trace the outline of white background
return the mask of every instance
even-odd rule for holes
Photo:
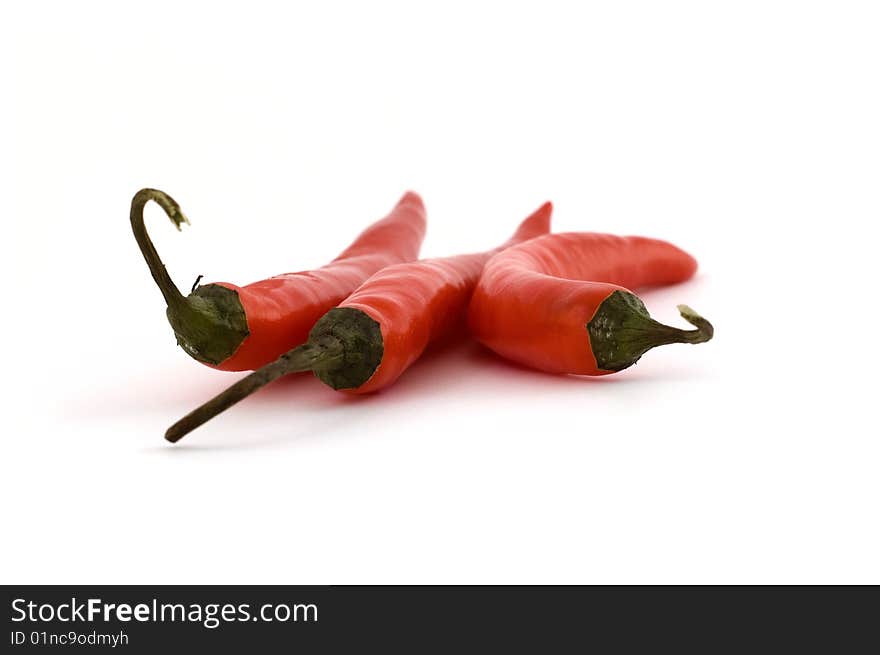
[[[875,2],[686,2],[542,3],[9,3],[2,9],[3,109],[3,432],[0,459],[0,580],[12,583],[880,583],[878,506],[876,253],[880,204],[880,23]],[[514,367],[467,342],[427,357],[384,393],[352,400],[305,376],[278,383],[197,431],[175,448],[161,438],[167,425],[238,377],[203,368],[175,347],[162,302],[129,230],[128,201],[143,186],[162,188],[178,198],[193,224],[178,234],[155,205],[147,210],[148,227],[177,284],[187,290],[196,276],[241,283],[325,263],[410,187],[424,195],[430,222],[423,255],[436,256],[492,248],[543,200],[555,201],[555,229],[639,233],[671,240],[697,256],[702,268],[694,282],[644,295],[655,317],[681,326],[674,304],[685,301],[716,323],[717,337],[707,345],[658,348],[628,372],[598,380],[549,376]]]

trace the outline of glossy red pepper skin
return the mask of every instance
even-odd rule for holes
[[[246,316],[249,333],[234,354],[213,368],[229,371],[253,370],[275,360],[282,354],[306,340],[310,329],[321,316],[341,302],[370,276],[389,266],[416,259],[425,233],[426,213],[421,197],[409,191],[401,199],[388,216],[365,229],[351,245],[329,264],[316,270],[287,273],[241,287],[226,282],[214,283],[236,291]]]
[[[550,372],[584,375],[605,375],[632,364],[642,353],[637,353],[611,368],[600,366],[593,349],[601,339],[610,339],[612,349],[619,340],[621,349],[636,337],[639,347],[648,344],[647,337],[664,327],[652,322],[625,323],[596,316],[600,308],[616,291],[625,294],[616,298],[636,298],[632,303],[641,304],[629,289],[678,283],[691,278],[697,270],[697,260],[668,242],[642,237],[624,237],[592,233],[560,233],[542,237],[509,249],[493,258],[485,268],[473,295],[468,312],[469,330],[476,339],[503,357],[532,368]],[[673,333],[694,334],[666,327],[665,338],[672,339]],[[691,343],[698,343],[695,336],[662,341],[668,343],[689,338]]]
[[[428,345],[464,328],[467,307],[474,289],[486,263],[496,254],[510,247],[548,233],[553,206],[548,202],[524,220],[511,238],[500,247],[487,252],[423,260],[390,266],[375,274],[340,304],[339,308],[349,308],[361,311],[379,324],[384,348],[381,361],[372,376],[360,386],[342,390],[358,394],[373,392],[392,384],[424,351]]]

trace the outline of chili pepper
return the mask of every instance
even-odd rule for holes
[[[521,223],[513,237],[500,247],[488,252],[424,260],[387,267],[370,278],[342,303],[319,319],[311,331],[307,342],[239,381],[173,425],[166,433],[166,439],[175,442],[200,425],[267,384],[289,373],[311,370],[323,382],[334,389],[357,394],[376,391],[393,383],[422,353],[429,344],[454,334],[457,328],[463,328],[468,301],[486,262],[496,253],[510,246],[548,232],[552,208],[551,203],[546,203]]]
[[[667,242],[641,237],[623,237],[591,233],[560,233],[542,237],[510,249],[495,257],[486,267],[472,297],[468,314],[469,329],[475,338],[498,354],[521,364],[548,372],[588,375],[602,375],[622,370],[632,365],[652,347],[672,343],[702,343],[712,338],[714,330],[709,322],[684,305],[678,307],[681,315],[698,329],[685,331],[658,323],[650,317],[642,301],[628,289],[681,282],[693,276],[698,265],[691,256]]]
[[[387,266],[415,260],[425,233],[425,210],[421,198],[413,192],[406,192],[388,216],[366,228],[349,247],[330,263],[316,270],[287,273],[241,287],[230,283],[220,282],[194,287],[189,296],[184,297],[169,276],[144,227],[143,208],[150,199],[159,204],[179,230],[182,223],[188,223],[177,202],[163,192],[153,189],[141,189],[132,200],[130,218],[135,237],[153,276],[167,303],[167,316],[181,347],[196,360],[217,369],[231,371],[251,370],[273,361],[284,352],[304,341],[317,319],[344,299],[369,276]]]

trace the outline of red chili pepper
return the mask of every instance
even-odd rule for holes
[[[406,193],[387,217],[376,222],[363,231],[353,243],[329,264],[317,270],[287,273],[241,287],[230,283],[221,282],[197,286],[187,298],[182,295],[167,273],[144,227],[143,208],[150,199],[160,205],[178,229],[187,220],[176,201],[162,191],[143,188],[132,199],[130,218],[135,237],[152,274],[168,305],[167,314],[180,346],[195,359],[214,368],[230,371],[253,370],[272,361],[307,338],[310,329],[321,316],[344,299],[368,277],[386,266],[415,260],[426,230],[425,210],[421,198],[413,192]]]
[[[651,319],[642,301],[627,289],[680,282],[691,278],[698,265],[691,256],[667,242],[641,237],[623,237],[591,233],[560,233],[542,237],[508,250],[492,259],[485,269],[472,297],[468,317],[469,329],[476,339],[506,358],[533,368],[551,372],[584,375],[604,375],[629,367],[651,348],[668,343],[702,343],[713,336],[713,326],[685,305],[679,305],[680,314],[699,329],[686,331],[664,325]]]
[[[548,232],[552,208],[551,203],[546,203],[522,222],[513,237],[500,247],[488,252],[419,261],[387,267],[373,276],[337,307],[326,313],[312,328],[307,342],[241,380],[179,421],[166,432],[166,438],[173,443],[203,423],[267,384],[289,373],[311,370],[323,382],[335,389],[358,394],[376,391],[394,382],[422,353],[429,344],[453,334],[458,327],[463,327],[468,302],[485,264],[495,253]]]

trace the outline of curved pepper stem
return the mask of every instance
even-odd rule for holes
[[[151,273],[167,304],[167,317],[174,331],[179,345],[191,356],[201,362],[213,365],[219,365],[234,353],[249,333],[245,312],[236,291],[213,283],[199,288],[197,280],[189,296],[184,297],[170,277],[145,228],[143,212],[146,203],[152,200],[164,210],[178,231],[183,223],[190,224],[176,201],[167,194],[155,189],[146,188],[139,191],[132,199],[130,217],[133,233]]]
[[[695,344],[709,341],[714,335],[714,327],[709,321],[700,315],[687,305],[679,304],[677,308],[682,317],[697,328],[696,330],[686,331],[674,329],[681,338],[679,342]]]
[[[697,344],[710,340],[715,333],[711,323],[686,305],[677,306],[682,317],[698,329],[684,330],[663,324],[651,318],[643,302],[635,295],[625,291],[617,290],[610,294],[599,306],[587,327],[591,346],[598,368],[605,371],[620,371],[636,363],[643,354],[654,347],[675,343]]]
[[[130,219],[134,235],[154,280],[162,293],[169,307],[180,307],[186,304],[186,300],[170,277],[145,228],[143,212],[145,205],[151,200],[157,203],[165,212],[179,232],[183,223],[189,224],[189,220],[183,213],[178,203],[166,193],[155,189],[145,188],[137,192],[131,202]]]

